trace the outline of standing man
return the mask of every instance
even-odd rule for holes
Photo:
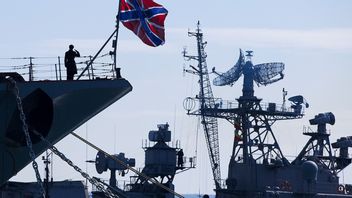
[[[73,50],[74,48],[73,44],[69,45],[69,49],[65,54],[65,60],[64,58],[65,65],[67,72],[67,80],[73,80],[74,73],[75,74],[77,74],[77,69],[75,61],[75,57],[80,57],[80,53],[76,50]]]
[[[178,167],[184,168],[183,167],[184,162],[183,159],[184,155],[183,150],[184,149],[180,149],[177,153],[177,157]]]

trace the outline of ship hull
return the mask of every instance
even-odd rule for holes
[[[33,149],[37,157],[48,148],[47,144],[39,139],[32,131],[40,132],[52,145],[56,143],[78,127],[132,90],[132,87],[128,81],[124,79],[117,79],[115,80],[104,80],[56,81],[18,82],[17,85],[22,102],[23,110],[26,116],[26,121],[33,144]],[[29,156],[29,152],[22,127],[23,123],[20,118],[15,95],[12,84],[8,82],[0,83],[0,144],[0,184],[4,183],[26,166],[31,160]]]

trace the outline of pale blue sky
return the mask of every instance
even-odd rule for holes
[[[331,127],[331,138],[334,142],[338,137],[352,135],[350,126],[352,110],[350,102],[352,98],[351,90],[352,44],[352,2],[347,0],[333,1],[322,0],[276,1],[272,0],[232,1],[228,0],[210,1],[189,1],[183,0],[173,1],[157,0],[170,11],[166,21],[166,42],[164,46],[153,48],[144,45],[133,33],[121,26],[118,53],[119,64],[122,68],[122,75],[131,82],[134,88],[132,92],[81,127],[76,132],[84,136],[88,130],[88,139],[109,152],[125,152],[127,157],[136,157],[138,168],[143,165],[144,155],[141,145],[141,140],[146,139],[148,131],[156,128],[159,123],[169,122],[171,130],[176,129],[176,138],[180,139],[186,155],[195,155],[196,119],[186,116],[182,106],[183,99],[188,96],[194,96],[198,92],[197,78],[187,75],[183,78],[182,69],[185,63],[181,55],[182,48],[187,45],[190,53],[195,52],[195,39],[187,36],[187,29],[194,30],[196,22],[200,19],[205,38],[208,42],[206,49],[209,67],[215,67],[220,71],[226,71],[235,63],[239,48],[254,50],[253,62],[258,63],[274,61],[281,61],[286,64],[285,79],[267,87],[255,88],[256,94],[265,101],[281,102],[281,91],[284,86],[291,95],[303,94],[312,107],[307,110],[307,116],[301,120],[277,123],[273,128],[284,154],[296,155],[308,139],[301,134],[303,125],[308,125],[308,120],[320,112],[333,111],[337,120],[335,125]],[[1,26],[0,41],[0,57],[39,56],[62,56],[67,49],[68,44],[73,43],[82,55],[94,54],[113,30],[117,6],[117,1],[68,0],[54,1],[39,0],[27,1],[13,0],[0,2],[0,22]],[[213,183],[202,131],[199,130],[198,168],[175,177],[176,191],[182,193],[212,192]],[[85,169],[86,146],[69,135],[56,145],[78,164]],[[222,177],[226,178],[228,162],[232,147],[232,127],[225,122],[220,122],[220,141]],[[55,157],[54,179],[81,179],[81,177]],[[232,87],[213,87],[215,96],[233,100],[240,95],[242,79]],[[30,181],[35,179],[31,168],[27,168],[13,179]],[[350,166],[340,178],[352,184],[352,169]],[[88,159],[94,159],[96,152],[89,148]],[[97,176],[92,165],[87,167],[91,174]]]

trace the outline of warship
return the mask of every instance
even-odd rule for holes
[[[148,198],[161,197],[165,198],[184,197],[174,191],[175,189],[173,182],[175,175],[196,167],[196,161],[195,157],[185,157],[179,141],[176,141],[175,147],[170,145],[171,139],[171,132],[169,129],[169,123],[157,125],[158,130],[151,130],[148,135],[148,140],[143,141],[143,148],[145,152],[145,165],[140,172],[130,168],[135,166],[135,158],[126,158],[124,153],[120,153],[114,155],[121,163],[114,161],[114,157],[110,157],[103,152],[99,151],[94,161],[97,172],[100,174],[110,169],[110,176],[109,183],[105,183],[112,191],[114,193],[120,197]],[[129,169],[138,174],[130,176],[130,180],[120,185],[117,184],[116,175],[116,170],[123,177]],[[92,191],[93,198],[103,198],[107,195],[100,191]]]
[[[131,91],[133,86],[125,79],[121,77],[120,69],[116,65],[116,54],[118,31],[118,25],[115,30],[94,57],[90,56],[83,56],[78,63],[80,73],[75,80],[63,80],[65,76],[61,69],[62,57],[33,57],[9,58],[12,60],[29,61],[29,64],[20,63],[19,66],[9,66],[9,71],[0,73],[1,114],[0,143],[0,194],[0,198],[21,197],[44,197],[59,198],[64,196],[68,198],[107,197],[138,197],[142,198],[155,197],[163,197],[167,198],[183,196],[175,192],[173,182],[175,175],[195,167],[195,157],[187,158],[185,157],[178,141],[175,146],[171,145],[171,132],[167,123],[158,125],[158,130],[149,131],[148,141],[143,146],[145,153],[145,166],[141,171],[134,168],[136,159],[132,158],[126,158],[124,153],[110,155],[104,151],[73,132],[77,128]],[[87,161],[95,164],[97,173],[101,174],[106,171],[110,171],[109,183],[99,178],[91,176],[76,165],[53,145],[70,134],[77,138],[98,151],[96,159]],[[56,181],[49,177],[49,165],[54,154],[65,162],[92,184],[92,192],[88,192],[87,187],[82,181]],[[37,182],[15,182],[7,181],[31,162],[36,176]],[[43,181],[40,175],[36,158],[45,151],[51,151],[43,156],[45,167],[45,177]],[[130,171],[134,173],[129,182],[125,182],[121,185],[117,183],[116,172],[123,176]],[[101,55],[102,51],[112,39],[113,50]],[[42,74],[49,70],[54,71],[55,75],[53,80]],[[46,64],[47,59],[57,59],[56,64]],[[94,94],[94,100],[88,99]]]
[[[154,47],[164,43],[164,21],[168,11],[160,5],[152,1],[119,1],[115,29],[108,39],[94,56],[83,56],[76,65],[84,65],[78,69],[79,73],[78,78],[72,79],[72,72],[67,68],[67,80],[63,80],[62,63],[66,61],[66,52],[64,61],[61,57],[26,57],[2,59],[12,61],[8,67],[8,71],[0,72],[0,105],[1,111],[0,138],[0,198],[17,197],[70,197],[74,198],[99,197],[166,197],[184,197],[174,191],[173,179],[177,173],[183,172],[195,166],[194,158],[189,158],[189,168],[182,150],[177,143],[176,147],[170,146],[171,133],[168,129],[169,125],[165,124],[158,125],[158,130],[149,132],[149,141],[144,145],[145,155],[145,166],[141,171],[134,168],[135,164],[135,158],[126,158],[124,152],[112,156],[73,132],[76,129],[88,120],[124,96],[132,90],[131,84],[125,79],[121,77],[120,68],[117,67],[116,58],[119,25],[120,21],[129,29],[133,31],[145,43]],[[88,174],[70,160],[54,145],[70,133],[77,138],[98,151],[96,159],[88,161],[94,163],[99,174],[109,170],[111,174],[109,183]],[[91,193],[87,193],[87,188],[82,181],[54,181],[49,178],[49,164],[53,164],[48,156],[56,155],[91,183],[94,189]],[[37,182],[12,182],[8,180],[15,175],[31,162]],[[36,158],[46,150],[52,153],[43,156],[46,175],[43,181],[39,172]],[[116,172],[123,176],[129,171],[135,173],[130,182],[119,187],[116,178]],[[111,40],[113,50],[101,55],[103,50]],[[49,64],[39,59],[57,59],[56,64]],[[54,80],[47,77],[44,73],[50,71],[55,73]],[[29,63],[12,63],[18,61],[29,61]],[[74,56],[81,57],[77,50]],[[74,45],[69,45],[71,51]],[[145,30],[145,36],[141,35]],[[105,62],[107,58],[110,62]]]
[[[62,58],[56,57],[58,63],[49,65],[49,67],[55,66],[55,75],[54,79],[50,79],[42,75],[47,68],[43,68],[39,63],[39,58],[33,57],[16,58],[11,60],[20,60],[29,61],[29,64],[25,64],[21,67],[10,65],[8,66],[13,70],[0,73],[0,107],[2,110],[0,114],[1,118],[0,133],[0,185],[4,185],[13,176],[31,162],[36,174],[37,180],[41,187],[43,187],[35,158],[49,148],[54,148],[53,145],[58,142],[88,120],[96,115],[128,93],[132,90],[132,85],[125,79],[121,77],[119,68],[116,68],[116,62],[98,66],[93,68],[93,63],[95,59],[104,56],[99,56],[99,54],[109,41],[115,36],[117,31],[115,30],[106,42],[95,56],[84,57],[86,60],[82,62],[83,67],[78,77],[74,80],[62,80],[66,76],[62,73],[61,66]],[[113,44],[113,51],[108,52],[113,58],[116,53],[116,45]],[[94,94],[94,100],[88,99]],[[106,71],[99,73],[97,71]]]
[[[290,162],[284,155],[275,136],[272,126],[276,121],[298,119],[302,118],[306,109],[309,105],[302,95],[293,96],[287,99],[290,104],[286,105],[287,90],[283,89],[283,104],[265,103],[255,95],[254,88],[255,83],[259,86],[267,86],[284,78],[283,72],[285,67],[284,63],[277,62],[258,64],[254,65],[252,61],[253,51],[247,50],[245,56],[241,49],[238,60],[234,66],[225,73],[219,73],[213,67],[210,73],[207,68],[205,48],[207,42],[203,41],[203,35],[198,21],[198,26],[195,32],[188,32],[189,36],[197,37],[197,55],[193,56],[188,54],[185,49],[182,54],[186,60],[194,60],[198,62],[197,67],[193,66],[183,71],[199,76],[200,93],[194,97],[187,97],[184,101],[184,107],[188,115],[194,115],[200,117],[203,126],[215,187],[216,198],[244,197],[331,197],[352,197],[352,185],[340,183],[338,174],[351,163],[352,159],[348,149],[352,147],[352,136],[342,137],[333,142],[329,139],[330,133],[327,129],[327,125],[335,125],[335,115],[331,112],[319,113],[308,121],[312,127],[306,127],[303,134],[310,138],[296,158]],[[233,149],[228,168],[228,175],[224,181],[221,177],[218,126],[218,119],[223,119],[229,122],[233,127]],[[216,86],[234,85],[243,75],[242,95],[233,101],[214,97],[211,85],[209,74],[216,74],[212,84]]]
[[[55,57],[58,61],[55,65],[55,79],[35,79],[34,61],[39,58],[27,57],[21,59],[29,61],[27,79],[19,72],[10,71],[0,73],[1,115],[0,136],[0,175],[1,197],[80,197],[84,198],[89,196],[86,188],[81,181],[73,181],[53,182],[47,176],[42,184],[35,158],[48,149],[58,156],[78,172],[94,186],[91,197],[184,197],[174,191],[173,181],[176,174],[195,167],[195,158],[185,158],[179,145],[170,146],[171,134],[167,124],[158,125],[158,129],[149,132],[149,142],[145,144],[145,167],[141,170],[134,169],[136,159],[125,157],[125,153],[109,154],[72,132],[85,122],[131,91],[133,86],[126,79],[122,78],[116,64],[117,30],[115,30],[108,40],[95,56],[87,56],[80,74],[74,81],[62,80],[61,57]],[[197,67],[192,66],[184,71],[199,76],[200,93],[194,97],[188,97],[182,102],[188,115],[199,116],[203,127],[212,171],[216,197],[222,198],[239,197],[352,197],[352,185],[340,183],[338,174],[352,162],[349,150],[352,145],[352,137],[342,137],[331,143],[326,126],[335,124],[335,115],[331,112],[320,113],[310,120],[311,126],[302,133],[310,138],[295,160],[289,161],[282,152],[271,127],[276,121],[298,119],[302,118],[309,105],[303,96],[299,95],[288,98],[290,105],[286,106],[287,91],[283,90],[284,104],[264,103],[254,93],[254,84],[266,86],[283,79],[284,63],[277,62],[254,65],[252,61],[253,51],[247,51],[245,56],[241,49],[237,63],[228,72],[220,73],[213,68],[209,73],[206,62],[205,43],[199,24],[196,32],[189,32],[189,36],[194,36],[197,40],[197,56],[190,56],[185,50],[183,54],[186,59],[199,61]],[[88,161],[95,164],[97,173],[110,172],[110,178],[108,182],[89,175],[77,166],[53,145],[69,134],[71,134],[97,150],[96,159]],[[221,174],[218,127],[218,119],[227,120],[233,127],[233,147],[226,180],[222,179]],[[242,95],[233,101],[214,97],[209,74],[217,75],[213,82],[215,86],[233,85],[243,76]],[[26,183],[7,181],[31,162],[38,182]],[[97,67],[93,64],[95,59],[112,56],[114,64],[100,64],[108,67],[109,75],[96,73]],[[135,173],[128,184],[119,185],[116,179],[116,174],[124,175],[129,171]],[[101,51],[114,35],[113,50],[103,55],[99,55]],[[96,96],[93,100],[87,99],[92,95]],[[45,163],[50,164],[46,158]]]

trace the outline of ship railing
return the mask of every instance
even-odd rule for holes
[[[103,178],[99,178],[99,180],[105,183],[109,183],[109,179]],[[98,187],[92,184],[92,188],[91,186],[92,191],[101,191],[97,188]]]
[[[32,57],[10,58],[0,58],[0,73],[17,73],[22,76],[25,81],[42,81],[46,80],[51,81],[61,81],[67,79],[66,73],[66,69],[64,63],[64,57],[59,56],[57,57]],[[116,73],[112,59],[112,58],[109,54],[105,54],[100,56],[93,62],[79,80],[109,79],[116,78]],[[77,73],[75,76],[75,78],[84,70],[92,59],[92,56],[83,56],[79,57],[76,57]]]
[[[112,187],[117,187],[118,189],[125,190],[123,191],[129,190],[130,182],[131,181],[125,180],[117,180],[116,182],[116,186],[114,186]],[[103,178],[105,179],[100,178],[100,181],[104,182],[105,184],[109,184],[109,179]],[[92,185],[92,191],[101,191],[94,185]]]
[[[116,185],[117,185],[118,188],[124,191],[126,191],[131,190],[129,188],[130,184],[129,186],[129,181],[127,180],[118,180]]]
[[[142,147],[143,149],[147,149],[152,147],[158,143],[159,142],[153,141],[151,141],[146,139],[142,139]],[[169,147],[174,148],[179,151],[181,144],[180,140],[175,140],[177,141],[173,141],[165,142]]]
[[[305,111],[305,107],[302,103],[302,105],[293,105],[287,106],[286,104],[282,104],[269,102],[260,102],[261,109],[268,112],[273,113],[287,113],[298,114],[303,115]],[[214,101],[214,106],[210,108],[221,109],[234,109],[239,108],[239,104],[238,101],[230,100],[225,100],[221,98],[202,98],[205,100],[210,100]],[[183,104],[185,105],[193,108],[197,106],[197,102],[199,105],[201,99],[197,97],[195,98],[188,98],[187,104]],[[187,110],[190,109],[191,111],[191,108],[187,108]]]
[[[305,126],[304,124],[303,129],[303,134],[307,134],[318,133],[317,129],[312,129],[311,126]],[[327,129],[326,131],[327,132],[325,133],[330,135],[331,133],[331,129]]]
[[[304,114],[305,110],[305,106],[303,104],[301,105],[293,105],[288,106],[285,104],[276,103],[268,102],[266,103],[264,102],[259,103],[261,104],[262,110],[270,112],[284,112],[291,113]]]

